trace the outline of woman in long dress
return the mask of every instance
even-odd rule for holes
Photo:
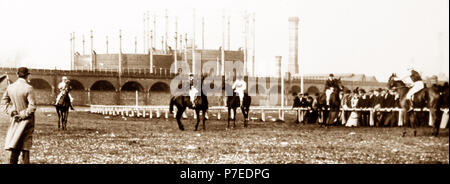
[[[351,112],[346,124],[347,127],[354,127],[352,126],[356,127],[358,123],[358,120],[359,116],[357,112],[355,111],[353,111]],[[356,108],[358,103],[358,95],[359,94],[355,93],[352,98],[351,101],[351,108]]]

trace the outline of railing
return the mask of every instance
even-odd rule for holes
[[[51,74],[55,74],[55,73],[64,75],[73,74],[95,74],[112,75],[116,76],[120,73],[115,69],[101,69],[91,70],[90,68],[82,67],[77,67],[72,70],[45,69],[38,69],[30,68],[30,72],[33,73],[41,73],[45,74],[49,73]],[[166,68],[158,68],[154,67],[152,72],[150,72],[150,69],[140,68],[124,68],[122,71],[121,75],[124,76],[130,76],[151,77],[170,77],[168,78],[175,76],[175,74],[171,73],[170,69]],[[5,71],[8,73],[15,73],[17,72],[17,68],[4,67],[0,67],[0,71]]]
[[[164,118],[169,119],[169,106],[136,106],[114,105],[90,105],[90,112],[99,114],[116,116],[117,115],[133,117],[136,115],[136,117],[142,117],[144,118],[148,115],[149,118],[154,118],[153,113],[156,113],[156,118],[160,118],[163,112],[164,114]],[[261,121],[266,121],[266,112],[278,112],[279,117],[277,118],[280,120],[284,120],[284,112],[289,111],[293,112],[297,112],[297,119],[302,122],[303,114],[311,109],[305,108],[296,108],[286,107],[282,108],[278,106],[250,106],[250,113],[259,112],[261,117]],[[378,109],[370,108],[344,108],[338,111],[342,113],[346,111],[370,112],[369,123],[370,126],[374,126],[374,118],[375,112],[395,112],[399,113],[398,120],[398,127],[403,125],[402,115],[403,111],[401,108],[376,108]],[[219,121],[221,118],[221,112],[226,112],[228,107],[222,106],[213,106],[209,108],[209,112],[216,113],[218,114],[216,116]],[[439,109],[444,112],[442,117],[447,116],[447,122],[448,120],[448,116],[449,108]],[[428,112],[430,109],[421,109],[417,108],[413,111],[420,112]],[[431,126],[435,123],[430,120],[429,125]],[[441,123],[441,128],[443,125],[445,129],[446,124]],[[232,113],[230,117],[235,117]],[[194,112],[194,118],[197,118]],[[175,112],[173,116],[175,117]],[[186,118],[186,115],[183,116]]]

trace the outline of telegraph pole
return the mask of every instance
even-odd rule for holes
[[[153,73],[153,33],[152,35],[153,31],[151,29],[150,31],[150,43],[149,41],[150,45],[149,52],[150,69],[150,73]]]
[[[193,31],[192,48],[192,73],[195,75],[196,74],[195,69],[196,64],[195,57],[195,40],[196,28],[195,30],[196,24],[196,20],[195,22],[196,17],[195,12],[195,8],[193,11]]]
[[[83,55],[85,55],[85,37],[83,33],[82,37],[83,51]]]
[[[91,56],[93,53],[93,32],[94,31],[90,30],[90,31],[91,36],[90,34],[91,41]]]
[[[108,41],[108,36],[106,36],[106,53],[109,54]]]
[[[73,66],[74,60],[73,55],[74,57],[73,48],[73,35],[74,34],[70,33],[70,67],[73,71],[74,67]]]
[[[147,42],[146,44],[147,37],[147,22],[145,22],[149,20],[146,19],[147,15],[144,11],[143,20],[143,50],[144,54],[146,51]]]
[[[174,57],[175,70],[174,73],[177,74],[178,72],[177,63],[177,59],[178,43],[178,35],[177,37],[178,33],[177,34],[178,26],[178,19],[176,16],[175,21],[175,42]]]
[[[204,50],[205,49],[204,46],[204,40],[205,36],[204,38],[205,30],[205,20],[203,16],[202,19],[202,49]]]
[[[255,76],[255,62],[256,48],[255,50],[256,46],[255,40],[256,30],[256,25],[255,21],[256,17],[255,13],[253,13],[253,32],[252,36],[253,46],[252,63],[252,75]]]

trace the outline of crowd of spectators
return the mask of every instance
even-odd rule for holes
[[[361,109],[368,108],[400,108],[400,102],[398,93],[394,90],[382,89],[383,88],[367,90],[359,88],[352,90],[345,90],[340,93],[341,103],[341,108],[347,109],[352,108],[357,108]],[[293,93],[294,99],[293,108],[299,107],[308,109],[306,111],[302,111],[300,115],[301,122],[299,122],[297,117],[297,123],[302,123],[306,124],[311,123],[317,123],[320,121],[317,105],[318,94],[311,95],[307,93],[301,94]],[[349,126],[369,126],[370,111],[344,111],[344,113],[341,111],[338,124]],[[396,126],[398,119],[398,113],[394,112],[388,112],[376,111],[373,121],[375,126]]]

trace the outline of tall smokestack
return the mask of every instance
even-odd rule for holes
[[[276,73],[276,76],[281,78],[283,64],[282,66],[282,56],[275,56],[276,64],[276,71],[275,69]]]
[[[290,75],[299,74],[298,52],[298,30],[299,18],[297,17],[291,17],[288,19],[289,23],[289,54],[288,67],[288,71],[286,71],[292,74]]]

